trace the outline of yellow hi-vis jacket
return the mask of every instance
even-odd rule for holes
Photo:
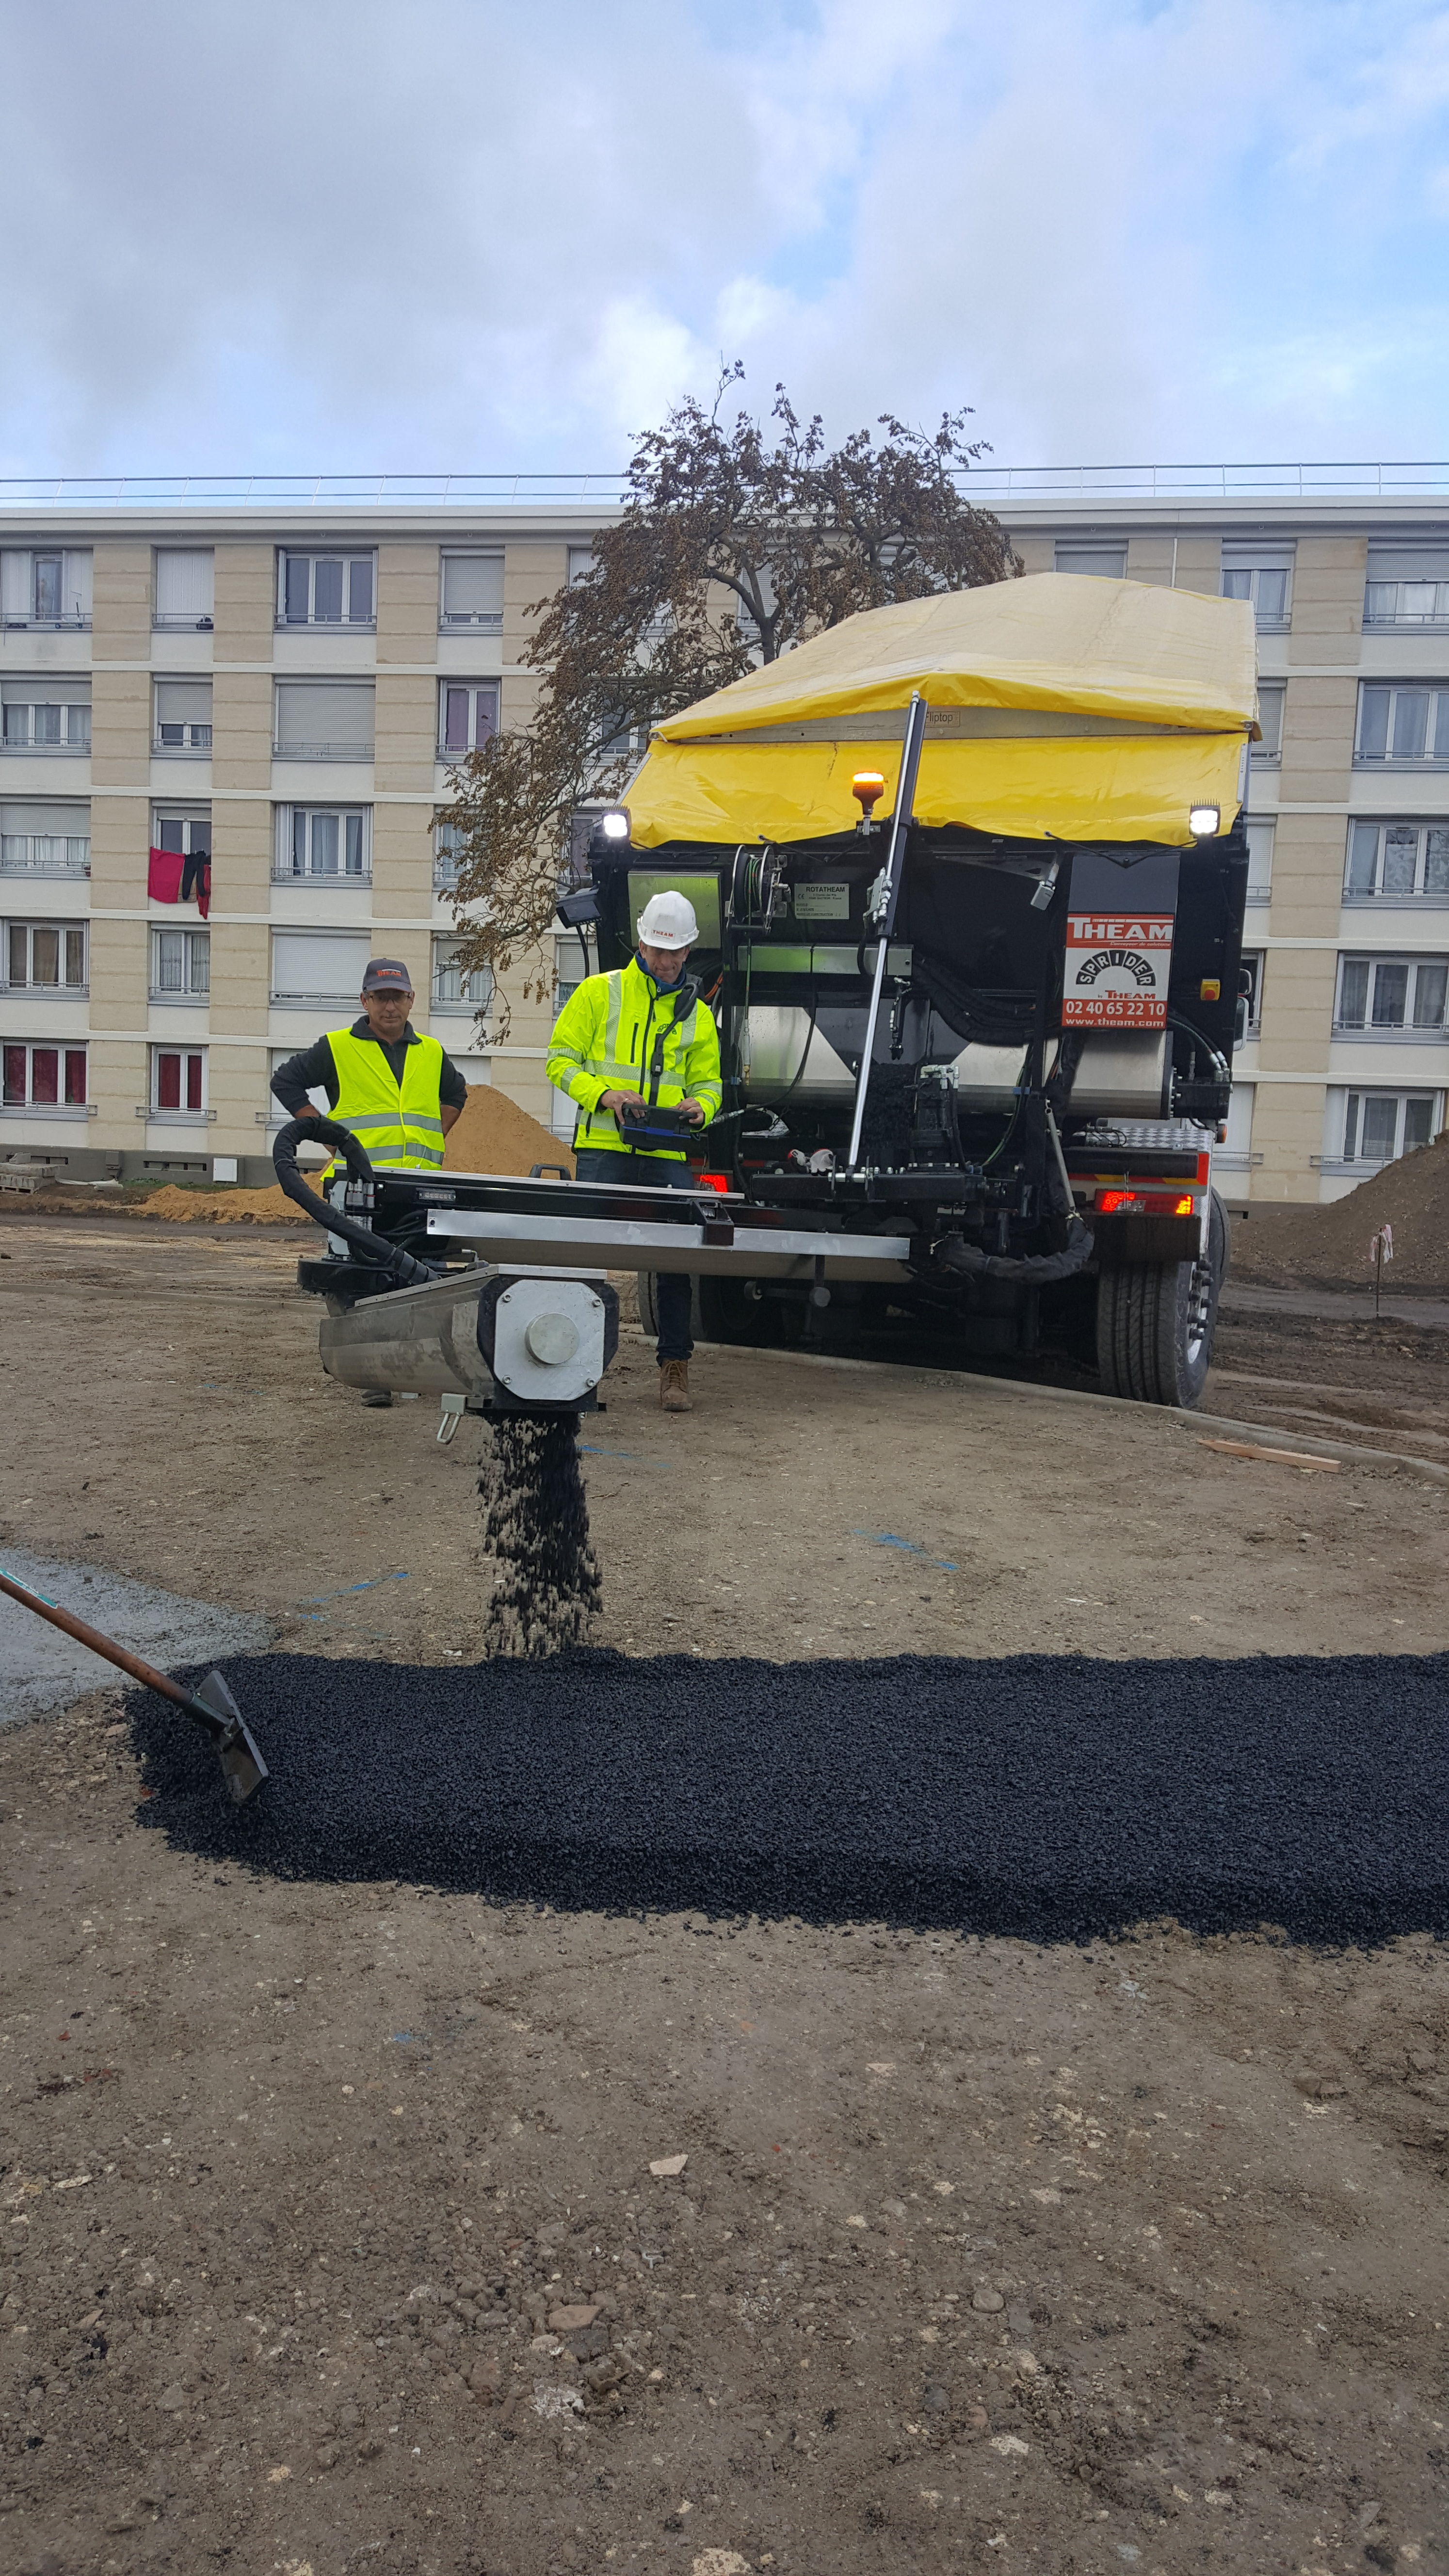
[[[348,1028],[327,1032],[338,1083],[338,1099],[330,1115],[356,1135],[376,1169],[438,1169],[443,1158],[440,1086],[444,1049],[436,1039],[413,1032],[414,1042],[406,1045],[402,1085],[395,1080],[382,1047],[374,1038],[360,1039]],[[329,1181],[342,1166],[334,1162],[324,1177]]]
[[[704,1001],[688,997],[685,977],[677,988],[657,987],[635,958],[624,968],[586,978],[558,1014],[547,1051],[547,1078],[573,1101],[579,1114],[573,1141],[576,1148],[630,1151],[613,1112],[599,1112],[597,1103],[605,1092],[620,1088],[638,1093],[652,1106],[677,1107],[688,1098],[700,1102],[707,1122],[719,1112],[721,1093],[718,1031]],[[664,1159],[685,1160],[682,1149],[644,1148]]]

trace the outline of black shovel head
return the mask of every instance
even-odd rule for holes
[[[193,1711],[207,1727],[235,1803],[247,1800],[269,1775],[265,1761],[222,1676],[214,1669],[192,1695]]]

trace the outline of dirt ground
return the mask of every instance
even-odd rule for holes
[[[799,1924],[546,1915],[410,1887],[286,1886],[204,1868],[135,1828],[136,1780],[114,1693],[102,1688],[64,1715],[0,1736],[8,1986],[0,2040],[5,2232],[2,2564],[20,2571],[580,2576],[639,2566],[714,2576],[1023,2567],[1051,2576],[1448,2567],[1449,1996],[1443,1952],[1427,1938],[1348,1958],[1152,1925],[1085,1950]],[[1445,1487],[1364,1462],[1332,1475],[1221,1457],[1182,1421],[995,1380],[702,1350],[692,1418],[661,1418],[647,1349],[628,1335],[585,1459],[606,1593],[602,1641],[642,1654],[664,1645],[711,1654],[1424,1652],[1443,1648]],[[479,1426],[439,1448],[429,1403],[370,1413],[316,1366],[316,1308],[289,1287],[300,1235],[0,1217],[0,1322],[11,1438],[0,1537],[271,1617],[281,1643],[411,1665],[476,1653],[484,1578],[474,1552]],[[1208,1405],[1431,1456],[1444,1436],[1449,1333],[1255,1313],[1228,1319]]]

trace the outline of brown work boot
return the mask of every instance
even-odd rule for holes
[[[692,1411],[692,1400],[689,1393],[687,1363],[675,1360],[662,1362],[660,1366],[660,1406],[664,1411],[678,1413]]]

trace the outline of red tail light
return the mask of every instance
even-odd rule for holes
[[[1195,1201],[1190,1193],[1132,1191],[1128,1189],[1098,1190],[1096,1201],[1097,1213],[1139,1213],[1160,1215],[1191,1216],[1196,1213]]]
[[[705,1172],[698,1175],[698,1185],[709,1189],[719,1194],[727,1194],[731,1187],[730,1178],[725,1174],[714,1172]]]

